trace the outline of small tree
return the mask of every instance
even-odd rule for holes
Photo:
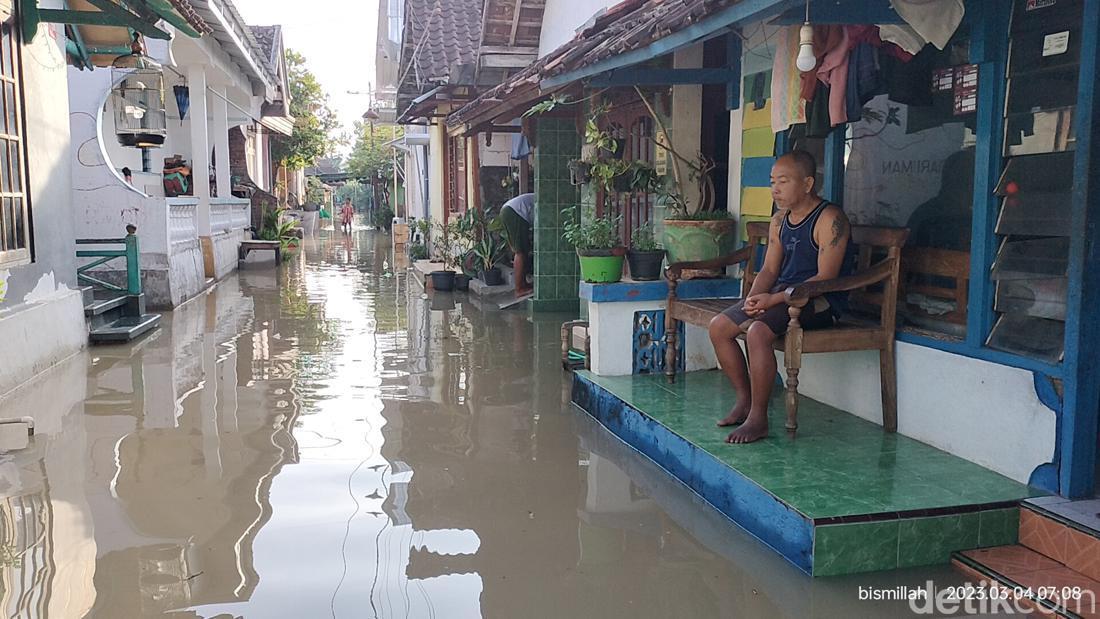
[[[291,170],[298,170],[314,165],[317,159],[331,153],[340,142],[335,136],[339,123],[334,112],[329,108],[328,99],[315,75],[307,69],[305,57],[289,48],[286,52],[286,64],[288,73],[290,94],[290,113],[295,119],[293,134],[276,140],[272,149],[274,158]]]

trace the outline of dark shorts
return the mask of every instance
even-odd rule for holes
[[[777,335],[783,334],[787,331],[790,319],[789,312],[789,304],[781,303],[768,309],[762,314],[755,317],[748,316],[741,308],[745,300],[741,300],[736,303],[721,313],[739,326],[742,332],[746,332],[753,322],[761,322],[768,326],[771,331]],[[837,322],[837,316],[823,297],[816,297],[805,305],[799,317],[799,321],[804,330],[820,329],[834,326]]]
[[[531,224],[524,219],[510,207],[505,206],[501,212],[501,220],[507,236],[507,242],[514,253],[531,254],[533,249],[533,230]]]

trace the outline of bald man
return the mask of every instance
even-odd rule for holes
[[[794,151],[777,159],[771,171],[771,193],[778,210],[772,217],[764,263],[746,298],[717,315],[709,324],[709,334],[722,369],[736,392],[736,404],[726,417],[718,422],[719,427],[739,425],[726,439],[728,443],[750,443],[768,435],[768,405],[778,368],[773,347],[775,340],[787,330],[790,315],[783,291],[802,282],[833,279],[850,268],[849,223],[841,208],[818,197],[815,184],[816,163],[812,155],[804,151]],[[833,326],[846,305],[845,294],[832,294],[810,300],[803,308],[799,321],[805,330]],[[735,339],[744,332],[749,358],[749,364]]]

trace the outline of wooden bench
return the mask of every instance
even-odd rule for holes
[[[251,251],[273,251],[275,259],[276,265],[281,264],[281,242],[276,240],[272,241],[266,240],[242,240],[238,248],[239,261],[244,261]]]
[[[897,424],[895,346],[895,324],[901,250],[908,236],[908,229],[861,226],[852,226],[851,238],[859,249],[856,273],[831,280],[808,282],[786,289],[785,295],[791,307],[788,333],[776,340],[775,349],[785,352],[787,429],[792,432],[797,428],[798,380],[802,354],[864,350],[879,350],[883,425],[888,432],[895,432]],[[745,263],[741,296],[748,293],[763,261],[761,246],[767,243],[769,222],[747,223],[748,244],[731,255],[712,260],[669,264],[666,273],[669,289],[666,317],[666,374],[670,382],[674,382],[679,351],[678,321],[706,328],[714,317],[733,303],[732,299],[705,299],[683,300],[677,298],[677,286],[685,270],[724,268],[736,264]],[[868,317],[844,316],[837,326],[828,329],[804,331],[799,322],[802,307],[810,298],[837,291],[850,291],[852,310],[874,308]]]

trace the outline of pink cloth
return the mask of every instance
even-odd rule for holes
[[[848,122],[846,107],[846,93],[848,70],[848,64],[850,49],[848,27],[843,30],[842,40],[837,45],[827,52],[817,69],[817,75],[819,80],[830,87],[828,107],[830,118],[830,124],[834,127]]]

